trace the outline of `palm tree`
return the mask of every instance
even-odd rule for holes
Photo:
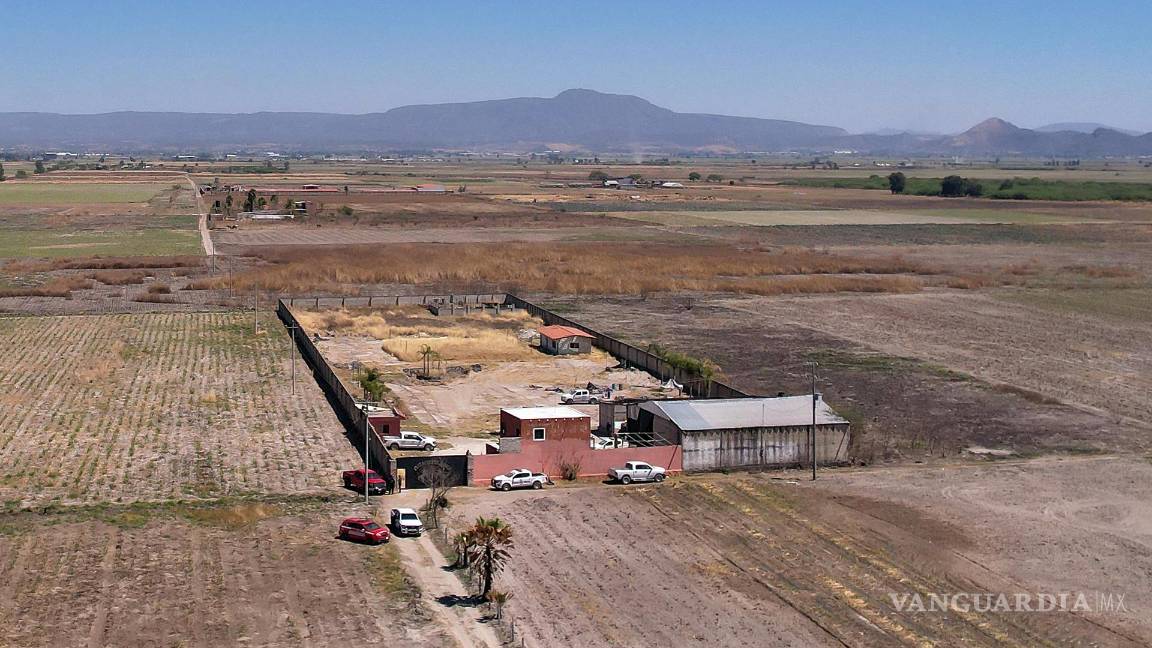
[[[508,524],[498,518],[487,518],[479,517],[470,532],[472,543],[469,552],[470,569],[479,574],[482,580],[481,597],[486,598],[491,591],[494,576],[504,565],[509,556],[508,550],[512,545],[512,529]]]

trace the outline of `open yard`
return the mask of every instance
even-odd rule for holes
[[[300,309],[295,312],[308,335],[323,334],[316,346],[346,381],[358,378],[352,366],[372,367],[381,371],[390,398],[409,418],[405,424],[459,444],[463,437],[489,438],[499,430],[499,408],[555,405],[559,403],[558,389],[576,389],[591,383],[604,386],[620,385],[617,394],[627,396],[662,395],[659,381],[644,372],[617,368],[617,361],[598,349],[581,356],[551,356],[540,351],[529,341],[541,322],[522,310],[493,314],[432,315],[420,305],[387,309],[359,309],[316,311]],[[423,368],[420,350],[426,347],[438,354],[429,366],[437,379],[424,380],[404,372]],[[590,414],[595,425],[598,415],[597,406],[576,406]]]
[[[253,333],[251,313],[214,313],[0,318],[0,340],[9,351],[0,362],[0,500],[28,505],[56,502],[108,502],[306,492],[328,488],[338,480],[338,471],[358,461],[327,401],[300,362],[295,396],[291,389],[288,338],[279,322],[265,315],[259,336]]]
[[[654,487],[568,488],[539,493],[470,495],[457,515],[464,521],[478,515],[498,515],[513,526],[516,545],[500,586],[517,593],[508,607],[519,628],[539,645],[611,646],[649,644],[708,646],[1138,646],[1152,641],[1147,581],[1152,565],[1152,533],[1148,486],[1152,464],[1134,459],[1094,458],[976,466],[914,467],[878,471],[825,471],[818,482],[777,480],[765,475],[704,475],[679,478]],[[898,611],[892,595],[970,592],[1013,595],[1070,592],[1125,594],[1125,611],[1017,613]]]

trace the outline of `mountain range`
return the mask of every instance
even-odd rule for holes
[[[551,98],[519,98],[473,102],[404,106],[384,112],[357,115],[307,112],[209,113],[155,112],[122,112],[86,115],[28,112],[0,114],[0,146],[6,149],[91,151],[220,152],[241,150],[344,151],[465,150],[541,151],[550,150],[616,153],[765,152],[798,151],[815,153],[844,150],[881,155],[1005,155],[1079,157],[1152,155],[1152,133],[1137,135],[1093,124],[1058,124],[1030,131],[993,117],[956,136],[891,131],[854,135],[838,127],[781,120],[694,113],[678,113],[633,96],[572,89]]]

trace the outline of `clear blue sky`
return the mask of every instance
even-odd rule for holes
[[[1152,1],[886,2],[579,2],[306,2],[290,0],[233,2],[105,1],[6,2],[0,12],[0,49],[3,55],[0,110],[82,113],[127,110],[240,112],[290,110],[364,113],[407,104],[553,95],[572,86],[638,95],[674,110],[781,118],[836,125],[856,131],[885,127],[958,131],[992,115],[1029,127],[1057,121],[1096,121],[1144,131],[1152,130]]]

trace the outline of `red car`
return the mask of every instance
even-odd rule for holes
[[[375,544],[389,542],[390,534],[387,528],[380,525],[368,518],[353,517],[344,519],[339,528],[339,537],[344,540],[368,542]]]
[[[365,489],[365,484],[364,477],[365,471],[362,469],[343,471],[342,477],[345,488],[349,488],[357,491],[363,493]],[[384,495],[387,491],[387,483],[379,474],[370,469],[367,474],[368,490],[369,495]]]

